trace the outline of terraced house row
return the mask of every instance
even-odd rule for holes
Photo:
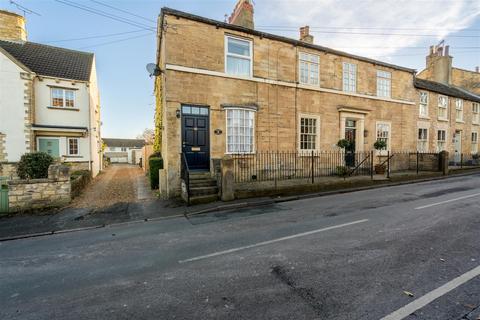
[[[230,154],[253,154],[264,151],[294,151],[303,152],[337,150],[336,143],[344,137],[352,142],[352,151],[370,151],[378,138],[387,142],[387,150],[410,150],[431,151],[446,150],[452,153],[476,153],[478,149],[480,88],[480,73],[452,68],[452,60],[445,45],[432,47],[427,59],[427,68],[417,76],[415,70],[315,45],[308,27],[301,28],[299,40],[261,32],[254,29],[252,3],[247,0],[239,0],[228,22],[221,22],[167,8],[163,9],[159,18],[157,63],[161,73],[156,77],[157,113],[156,118],[165,170],[161,179],[161,191],[171,197],[180,194],[182,158],[192,170],[214,171],[216,160]]]

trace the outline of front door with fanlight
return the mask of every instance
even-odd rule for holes
[[[354,166],[355,164],[356,139],[356,121],[352,120],[346,120],[345,127],[345,139],[351,143],[345,149],[346,152],[345,157],[345,162],[346,166]]]

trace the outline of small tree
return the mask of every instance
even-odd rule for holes
[[[35,152],[22,155],[17,167],[17,172],[18,176],[22,179],[35,179],[48,178],[48,168],[54,161],[53,157],[46,153],[42,152]]]
[[[386,142],[383,140],[377,140],[373,145],[375,149],[379,151],[384,150],[386,150],[387,146]],[[380,163],[376,165],[375,166],[375,172],[378,174],[384,174],[386,169],[385,165]],[[379,157],[379,163],[380,161],[380,154]]]
[[[345,139],[341,139],[337,142],[337,146],[342,149],[344,149],[348,148],[351,144],[351,142],[349,140]]]

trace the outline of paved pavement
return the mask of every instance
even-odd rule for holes
[[[289,202],[262,207],[141,223],[118,225],[105,228],[0,243],[0,319],[390,319],[440,319],[471,320],[478,319],[480,302],[480,181],[479,174],[442,180]]]

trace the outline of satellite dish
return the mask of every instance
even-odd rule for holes
[[[155,76],[157,76],[161,74],[161,71],[156,64],[152,63],[150,63],[146,65],[146,68],[149,73],[150,77]]]

